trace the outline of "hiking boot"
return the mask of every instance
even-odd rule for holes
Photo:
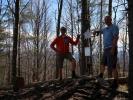
[[[62,77],[58,77],[57,80],[62,80]]]
[[[80,77],[76,75],[75,71],[72,71],[72,78],[75,78],[76,79]]]
[[[94,78],[96,78],[96,80],[103,80],[103,76],[100,74]]]
[[[76,75],[72,75],[72,78],[75,79],[79,78],[79,76],[75,74]]]
[[[111,85],[112,90],[113,89],[117,89],[118,87],[118,83],[114,81]]]
[[[103,78],[103,73],[101,73],[96,77]]]
[[[95,77],[97,78],[96,79],[100,85],[105,87],[109,87],[109,83],[105,80],[103,79],[105,78],[99,76],[99,75]]]

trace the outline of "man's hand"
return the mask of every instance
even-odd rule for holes
[[[77,36],[77,39],[81,38],[80,37],[79,33]]]
[[[111,55],[114,55],[115,51],[115,49],[116,48],[112,47],[110,53],[111,51]]]
[[[94,31],[93,33],[94,37],[95,35],[98,36],[100,32],[101,31]]]

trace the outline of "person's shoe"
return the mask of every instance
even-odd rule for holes
[[[113,89],[117,89],[118,88],[118,84],[115,80],[111,85],[112,90]]]
[[[79,78],[79,76],[75,74],[76,75],[72,75],[72,78],[75,79]]]
[[[101,73],[96,77],[103,78],[103,73]]]
[[[99,80],[103,80],[103,76],[100,74],[95,77],[97,81],[98,80],[99,82]]]
[[[75,71],[72,71],[72,78],[76,79],[80,77],[76,75]]]
[[[57,80],[62,80],[62,78],[60,77],[58,77]]]
[[[100,85],[105,87],[109,87],[109,83],[105,80],[104,79],[104,78],[98,75],[97,77],[96,75],[96,79]]]

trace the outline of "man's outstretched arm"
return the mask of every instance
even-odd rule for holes
[[[80,37],[80,35],[78,33],[76,40],[77,41],[73,41],[72,37],[71,39],[70,37],[70,43],[74,45],[77,45],[79,41]]]

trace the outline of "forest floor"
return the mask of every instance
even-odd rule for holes
[[[0,100],[128,100],[127,84],[119,84],[119,87],[116,89],[114,89],[110,88],[110,85],[112,83],[106,80],[107,84],[108,82],[109,84],[105,85],[100,82],[94,77],[90,77],[84,76],[76,79],[69,78],[61,80],[52,80],[39,83],[35,84],[30,87],[22,89],[17,92],[13,92],[13,90],[0,90]]]

